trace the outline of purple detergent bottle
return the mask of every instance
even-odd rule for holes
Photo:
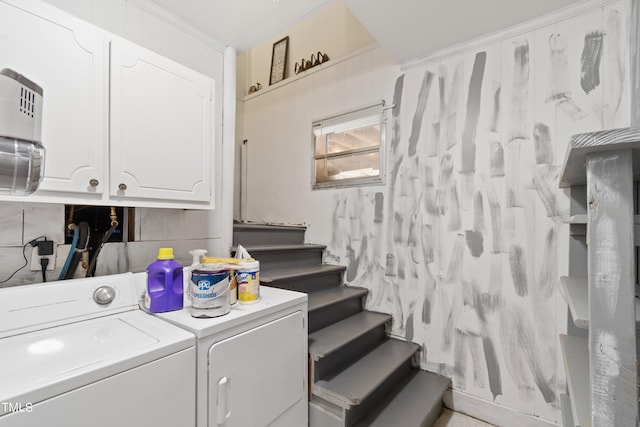
[[[148,278],[147,279],[147,290],[148,302],[147,307],[150,312],[157,313],[183,309],[183,266],[178,262],[174,260],[173,248],[159,248],[157,261],[154,262],[147,267]]]

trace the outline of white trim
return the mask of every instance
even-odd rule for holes
[[[185,33],[201,41],[207,45],[223,53],[225,52],[226,45],[194,27],[171,12],[159,5],[149,0],[126,0],[131,4],[140,8],[155,17],[155,18],[174,26],[184,33]]]
[[[234,189],[235,169],[235,154],[236,146],[235,139],[236,117],[236,100],[235,96],[236,88],[236,59],[237,55],[236,50],[232,47],[227,47],[224,54],[223,77],[223,90],[222,123],[223,132],[222,143],[222,171],[221,175],[222,179],[220,202],[221,206],[216,205],[216,209],[221,209],[221,244],[224,252],[231,249],[233,242]]]
[[[630,82],[629,98],[630,112],[630,123],[631,127],[640,127],[640,43],[637,38],[640,36],[640,0],[628,0],[629,14],[629,18],[627,23],[629,27],[629,40],[630,74],[629,78]]]
[[[320,71],[322,71],[328,68],[346,61],[380,47],[379,43],[373,43],[358,49],[357,49],[334,60],[334,59],[314,67],[297,75],[291,76],[282,81],[247,95],[241,99],[245,102],[289,84]]]
[[[471,50],[485,47],[488,45],[507,39],[544,27],[552,23],[564,20],[605,6],[621,0],[589,0],[579,2],[559,9],[541,16],[531,19],[519,24],[492,32],[433,52],[424,57],[411,59],[401,64],[400,68],[403,73],[408,69],[438,60],[440,60]]]
[[[445,394],[443,398],[444,405],[451,410],[465,414],[494,425],[509,427],[515,426],[522,427],[559,427],[555,423],[533,416],[522,413],[501,405],[496,404],[456,390],[448,390]]]

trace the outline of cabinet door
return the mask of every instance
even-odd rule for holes
[[[43,106],[42,139],[46,149],[45,176],[39,190],[91,193],[101,194],[107,186],[103,174],[107,155],[105,138],[107,127],[106,95],[107,91],[105,40],[101,31],[44,3],[27,0],[21,1],[0,1],[0,68],[10,68],[32,80],[43,88]]]
[[[247,426],[258,427],[267,426],[292,407],[306,397],[305,380],[307,361],[305,342],[307,338],[302,312],[298,311],[289,315],[221,341],[212,345],[209,351],[208,406],[209,426],[243,427]],[[294,426],[302,426],[304,420],[292,420]]]
[[[110,196],[118,198],[166,199],[205,202],[212,200],[211,194],[213,171],[213,79],[125,40],[114,38],[111,43],[111,87]]]

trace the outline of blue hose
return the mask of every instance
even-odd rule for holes
[[[75,251],[78,239],[79,233],[78,226],[74,226],[74,234],[71,246],[68,255],[61,271],[58,277],[58,280],[63,280],[71,262],[71,260]]]

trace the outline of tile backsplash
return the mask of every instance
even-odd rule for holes
[[[213,256],[229,256],[228,248],[222,249],[220,242],[220,227],[213,212],[192,210],[137,208],[135,222],[135,241],[127,243],[106,243],[99,256],[95,275],[117,274],[128,271],[135,272],[145,271],[147,265],[155,260],[159,247],[173,247],[176,259],[186,265],[191,263],[190,249],[207,249]],[[37,249],[27,245],[24,251],[28,264],[8,280],[9,276],[24,264],[23,249],[24,245],[33,239],[44,236],[56,243],[56,261],[54,270],[47,272],[47,281],[56,280],[68,254],[71,245],[64,245],[64,204],[52,204],[12,202],[0,202],[0,283],[0,287],[4,287],[42,282],[41,271],[30,271],[32,251]],[[84,272],[78,269],[75,277],[83,277]]]

